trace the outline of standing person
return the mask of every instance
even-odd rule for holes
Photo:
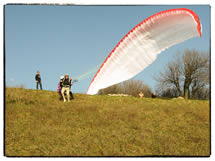
[[[37,73],[35,77],[36,83],[36,89],[38,89],[38,83],[40,86],[41,91],[42,90],[42,86],[40,72],[38,70]]]
[[[68,102],[70,102],[70,90],[72,83],[71,81],[72,79],[73,78],[69,79],[69,75],[67,74],[66,74],[62,82],[62,88],[61,93],[63,97],[64,102],[66,102],[65,96],[64,92],[66,92]]]

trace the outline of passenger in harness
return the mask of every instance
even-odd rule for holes
[[[61,76],[60,79],[59,84],[58,82],[57,93],[59,94],[60,98],[58,99],[63,100],[62,93],[61,95],[62,84],[64,77],[65,76]]]
[[[70,89],[72,84],[71,80],[72,82],[72,78],[70,79],[69,80],[69,76],[67,73],[62,81],[62,85],[60,86],[62,86],[61,93],[63,97],[64,102],[66,102],[65,94],[66,92],[66,96],[69,103],[70,101]]]

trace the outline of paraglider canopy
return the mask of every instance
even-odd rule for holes
[[[88,88],[87,94],[96,94],[99,90],[121,82],[129,79],[133,77],[142,71],[153,62],[162,51],[172,46],[194,37],[201,37],[201,25],[198,17],[196,13],[191,10],[184,8],[180,8],[178,9],[172,9],[160,12],[153,15],[149,17],[137,25],[123,37],[107,57],[96,73]]]

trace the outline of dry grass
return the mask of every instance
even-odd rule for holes
[[[210,136],[209,101],[186,100],[172,100],[152,99],[148,98],[140,99],[133,97],[90,96],[82,94],[75,94],[75,99],[70,103],[59,102],[57,93],[48,91],[41,91],[12,88],[6,88],[5,119],[5,148],[6,156],[210,156]]]

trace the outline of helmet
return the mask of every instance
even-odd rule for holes
[[[64,76],[61,76],[60,79],[64,79]]]

